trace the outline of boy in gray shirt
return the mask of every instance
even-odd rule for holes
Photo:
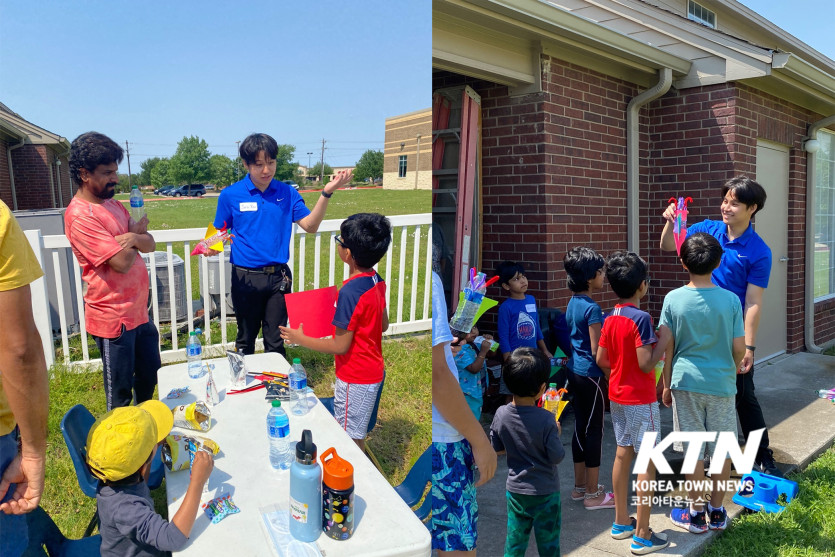
[[[536,400],[543,395],[550,372],[550,362],[540,350],[525,347],[514,350],[504,364],[502,372],[504,381],[513,396],[513,401],[497,410],[491,426],[490,436],[493,447],[499,454],[507,452],[508,478],[506,484],[507,513],[508,517],[505,556],[524,556],[533,527],[539,556],[558,556],[561,518],[560,487],[557,466],[564,458],[565,452],[560,439],[561,428],[553,413],[536,406]]]
[[[190,483],[179,509],[170,522],[155,512],[147,481],[152,461],[159,443],[166,438],[173,425],[173,413],[163,402],[150,400],[138,405],[116,408],[98,419],[92,426],[87,438],[87,462],[93,475],[102,480],[97,490],[97,502],[100,525],[102,557],[147,557],[164,555],[169,551],[179,551],[185,546],[198,512],[202,488],[214,467],[212,455],[202,450],[196,452],[192,466]]]

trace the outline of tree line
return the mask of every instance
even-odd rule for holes
[[[194,183],[213,184],[221,189],[243,178],[247,173],[239,156],[234,159],[222,154],[211,154],[206,141],[195,136],[182,138],[173,157],[154,157],[144,160],[140,165],[140,172],[131,174],[130,183],[141,186],[152,185],[155,189],[167,185],[181,185]],[[299,184],[305,181],[305,177],[299,173],[299,164],[293,161],[295,154],[295,146],[287,144],[279,144],[278,149],[275,179],[282,181],[294,181]],[[368,149],[357,162],[354,174],[355,181],[374,180],[383,176],[383,152]],[[309,176],[329,175],[334,173],[332,167],[326,163],[318,162],[307,171]],[[119,191],[127,191],[129,182],[127,174],[119,174]]]

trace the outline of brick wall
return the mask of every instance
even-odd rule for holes
[[[50,163],[53,156],[48,148],[43,145],[27,145],[12,151],[12,164],[14,173],[15,191],[19,210],[50,208],[54,206],[50,189]]]
[[[756,176],[756,148],[758,138],[791,146],[789,161],[788,253],[793,254],[788,263],[787,296],[787,348],[791,353],[804,347],[804,286],[806,158],[800,143],[808,124],[822,117],[742,84],[731,83],[681,91],[673,90],[646,109],[646,119],[649,123],[649,159],[642,158],[642,167],[649,167],[649,180],[641,195],[641,223],[648,233],[640,248],[650,263],[655,284],[650,294],[648,308],[654,316],[659,315],[664,293],[686,281],[687,277],[674,256],[662,253],[657,245],[664,222],[659,216],[669,198],[686,193],[694,199],[688,221],[698,222],[706,218],[718,219],[721,186],[728,179],[739,174]]]
[[[482,178],[483,226],[482,267],[491,272],[502,259],[522,261],[528,270],[529,290],[541,307],[565,308],[569,297],[562,265],[563,254],[574,245],[587,245],[605,256],[626,246],[626,109],[628,101],[640,92],[636,86],[553,58],[543,57],[543,93],[510,98],[507,87],[436,71],[433,84],[434,89],[467,84],[482,96]],[[649,263],[653,284],[645,307],[657,320],[664,294],[688,279],[674,255],[660,251],[658,243],[664,222],[660,216],[669,198],[685,193],[695,199],[690,208],[691,223],[718,216],[721,184],[737,174],[756,175],[756,147],[758,138],[789,145],[789,178],[788,237],[787,346],[790,353],[804,348],[805,156],[800,143],[808,125],[822,117],[745,85],[731,83],[670,92],[641,110],[640,131],[639,252]],[[835,300],[816,305],[816,340],[820,343],[835,337]],[[593,298],[606,309],[616,300],[608,287]],[[504,296],[496,287],[487,295],[503,301]]]

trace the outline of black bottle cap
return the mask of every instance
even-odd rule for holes
[[[312,441],[312,432],[306,429],[302,431],[301,441],[296,444],[296,457],[297,461],[303,464],[311,464],[316,462],[317,452],[316,446]]]

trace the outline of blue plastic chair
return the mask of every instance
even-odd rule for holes
[[[61,420],[61,428],[76,474],[79,486],[84,494],[95,499],[99,480],[91,474],[90,470],[86,463],[86,442],[88,433],[95,421],[94,417],[85,406],[78,404],[69,409]],[[153,460],[149,476],[148,483],[150,489],[156,489],[161,485],[164,475],[163,464],[160,456]],[[98,516],[96,511],[83,536],[89,536],[98,523]]]
[[[415,513],[422,522],[427,522],[431,513],[431,493],[427,492],[427,485],[431,488],[432,472],[432,466],[431,445],[421,455],[407,474],[403,482],[394,488],[404,501]],[[424,497],[423,503],[416,509],[414,508],[420,501]]]
[[[77,540],[67,539],[44,509],[40,507],[25,515],[28,529],[29,543],[24,556],[31,557],[100,557],[101,536],[98,535]]]

